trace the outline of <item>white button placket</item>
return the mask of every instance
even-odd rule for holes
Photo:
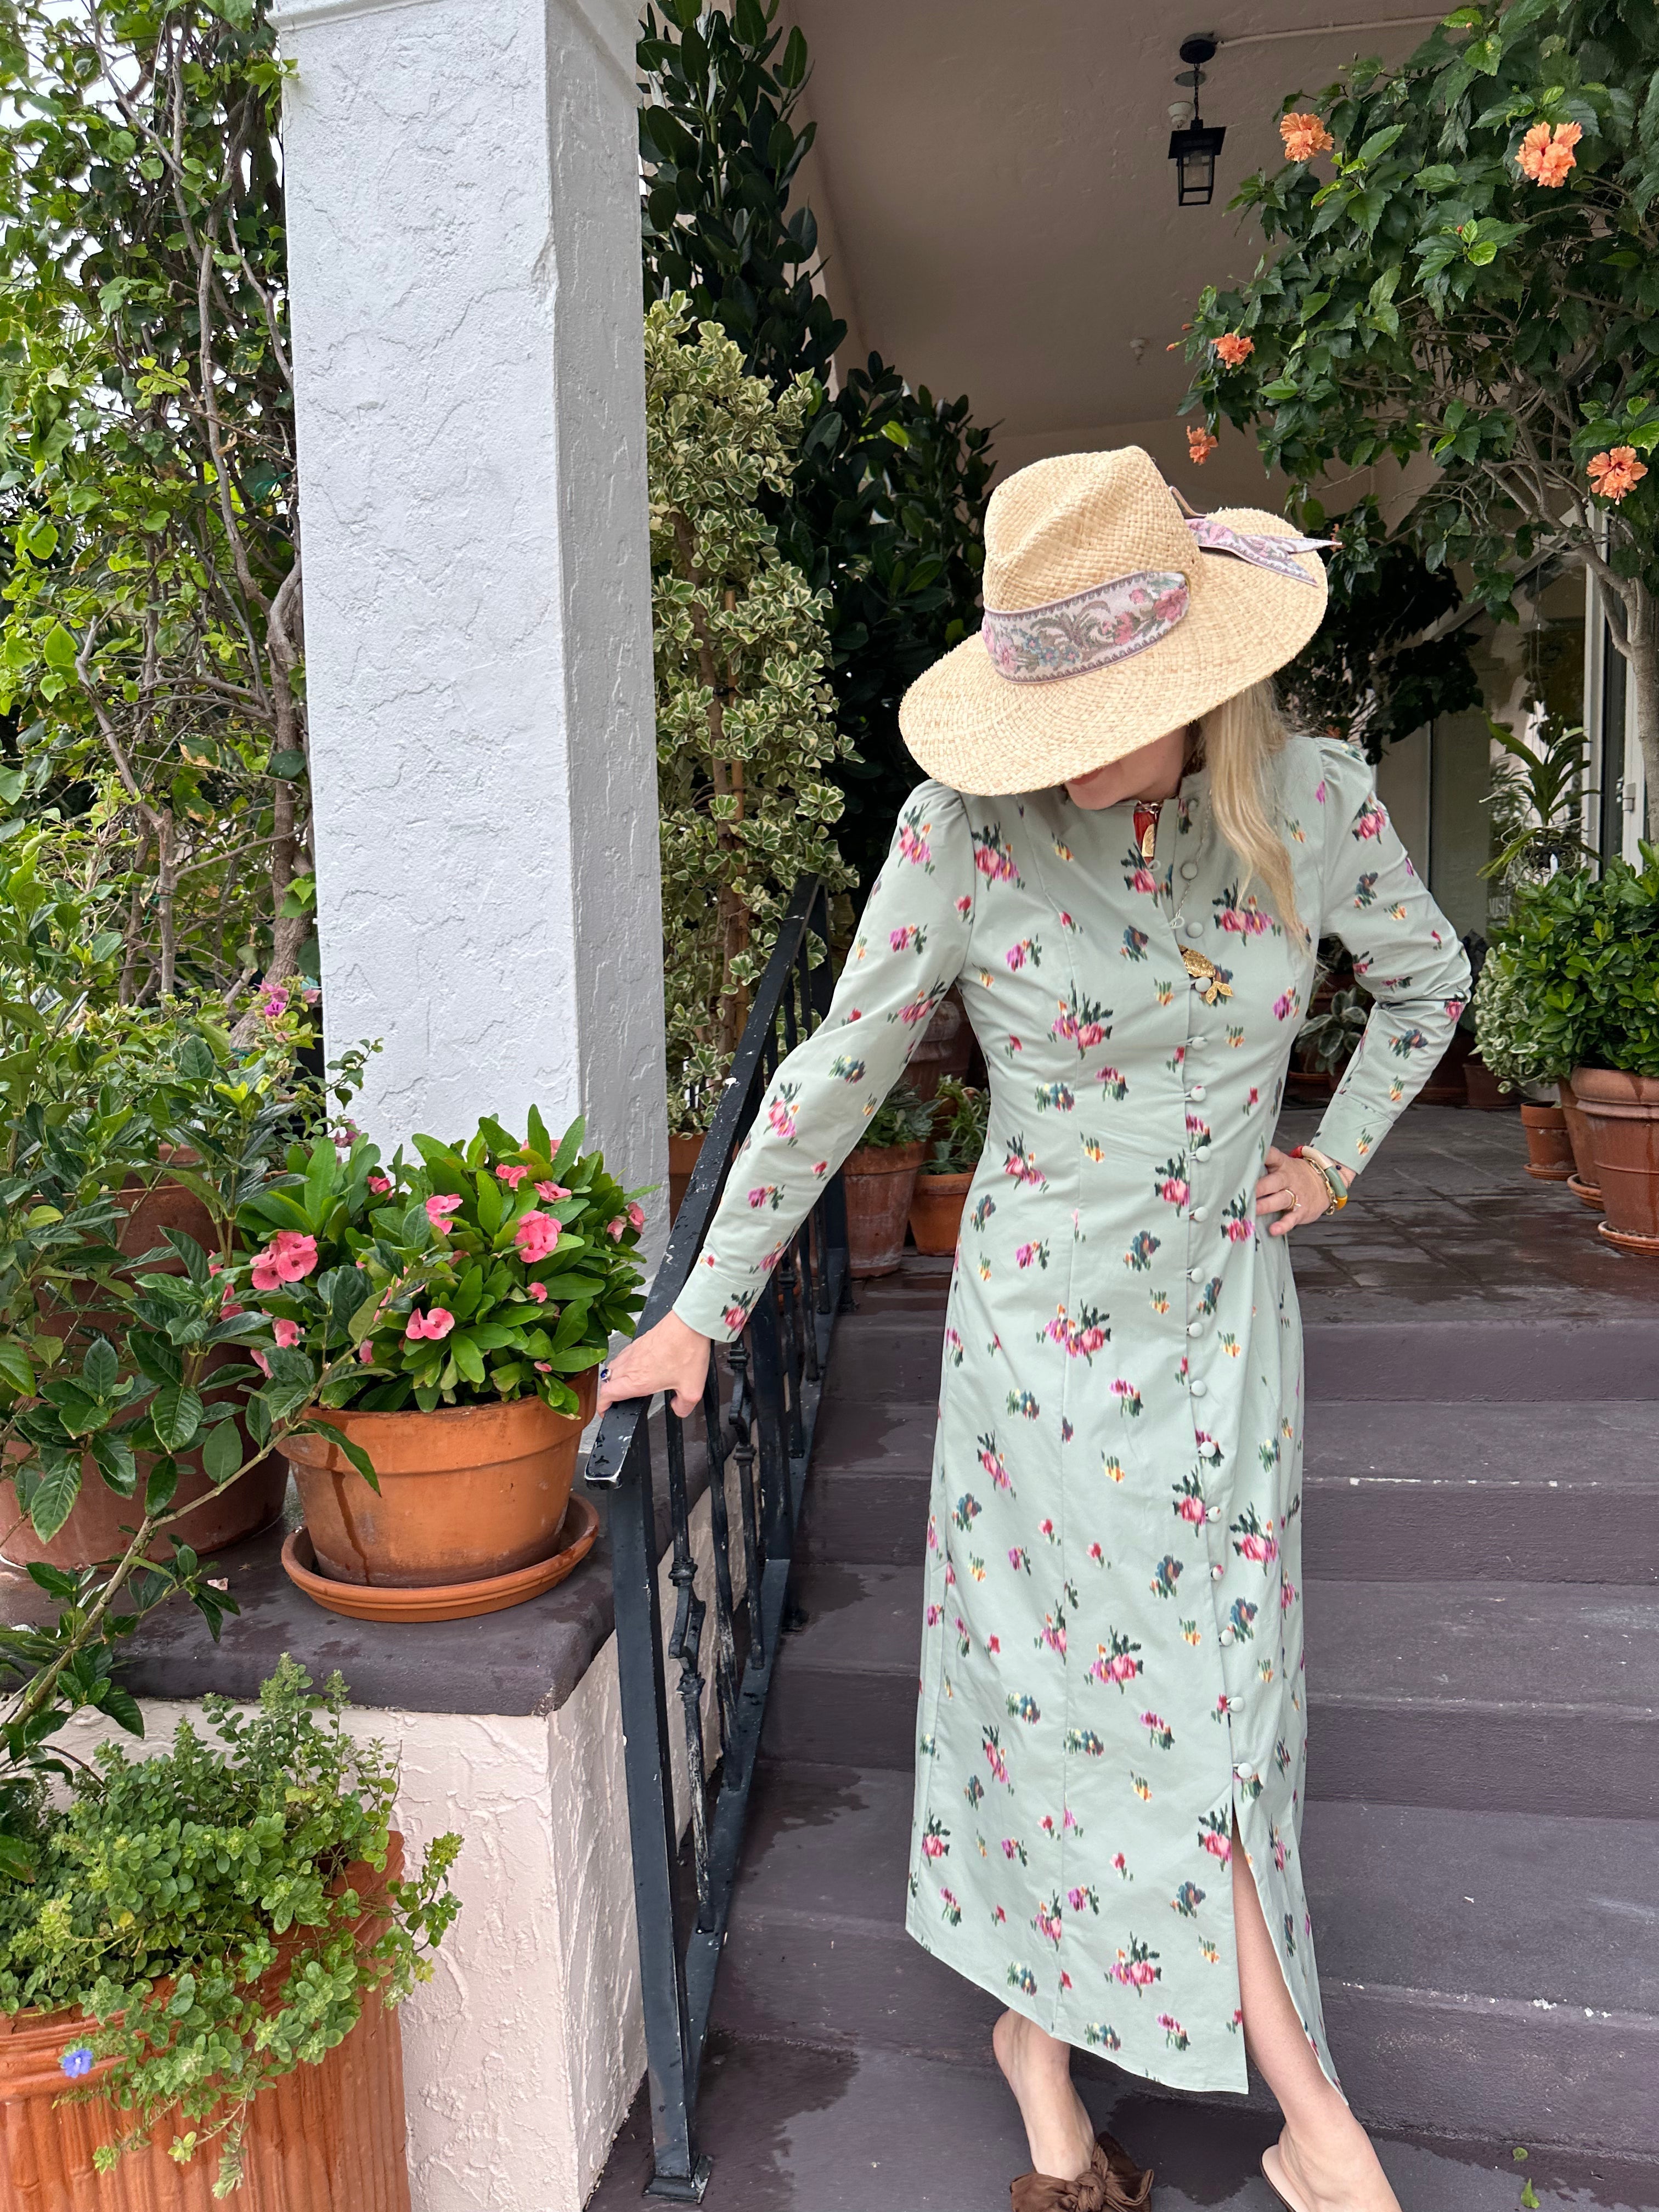
[[[1243,1710],[1243,1701],[1229,1680],[1230,1658],[1238,1645],[1237,1631],[1221,1611],[1221,1584],[1224,1582],[1227,1536],[1220,1505],[1206,1500],[1204,1518],[1218,1643],[1223,1653],[1221,1710],[1227,1729],[1234,1779],[1247,1786],[1256,1780],[1256,1768],[1246,1759],[1238,1759],[1233,1729]],[[1183,1146],[1187,1141],[1186,1109],[1204,1103],[1207,1089],[1201,1060],[1208,1042],[1199,1025],[1204,1012],[1203,1001],[1188,982],[1188,1033],[1182,1057]],[[1196,1232],[1206,1229],[1212,1209],[1197,1196],[1199,1156],[1188,1152],[1188,1225],[1187,1281],[1194,1285],[1207,1280]],[[1189,855],[1171,872],[1170,884],[1175,897],[1172,921],[1178,940],[1195,944],[1205,936],[1204,922],[1182,912],[1182,902],[1200,873],[1197,857]],[[1194,1310],[1189,1291],[1187,1369],[1195,1447],[1208,1384],[1203,1374],[1194,1371],[1199,1348],[1206,1337],[1206,1321]]]

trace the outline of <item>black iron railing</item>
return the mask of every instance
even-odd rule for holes
[[[653,2195],[696,2203],[706,2189],[710,2163],[697,2149],[695,2115],[703,2041],[743,1840],[749,1793],[782,1623],[797,1517],[835,1321],[848,1279],[844,1198],[837,1174],[786,1249],[740,1337],[711,1365],[701,1413],[706,1450],[713,1572],[700,1577],[694,1557],[684,1425],[665,1405],[662,1454],[672,1532],[669,1577],[678,1598],[665,1649],[659,1601],[657,1494],[647,1400],[614,1406],[603,1419],[587,1462],[586,1481],[608,1492],[622,1710],[654,2152]],[[643,1330],[665,1313],[685,1284],[726,1182],[734,1149],[757,1112],[781,1057],[822,1020],[830,998],[827,892],[816,877],[798,884],[639,1325]],[[670,1732],[670,1695],[677,1697],[690,1780],[691,1885],[676,1881],[680,1855]],[[707,1668],[713,1668],[716,1754],[704,1758]]]

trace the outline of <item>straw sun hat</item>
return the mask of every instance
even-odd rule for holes
[[[1044,788],[1090,772],[1202,715],[1290,661],[1320,627],[1328,591],[1317,544],[1267,511],[1227,508],[1206,516],[1187,514],[1146,452],[1132,447],[1042,459],[1008,477],[994,492],[987,512],[983,629],[946,654],[909,687],[900,706],[900,727],[910,752],[928,774],[953,788],[991,796]]]

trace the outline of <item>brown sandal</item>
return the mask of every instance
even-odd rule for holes
[[[1097,2136],[1088,2170],[1074,2180],[1063,2180],[1031,2171],[1011,2184],[1012,2212],[1137,2212],[1149,2202],[1154,2176],[1152,2171],[1139,2169],[1114,2137],[1103,2132]]]

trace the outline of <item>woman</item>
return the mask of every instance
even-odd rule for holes
[[[905,741],[931,775],[908,803],[823,1026],[781,1064],[676,1310],[610,1362],[600,1402],[668,1389],[683,1414],[699,1403],[711,1342],[738,1333],[779,1249],[896,1080],[939,999],[957,983],[991,1071],[991,1135],[967,1206],[950,1296],[928,1541],[908,1929],[928,1950],[1010,2004],[994,2032],[994,2054],[1021,2106],[1034,2170],[1012,2185],[1013,2212],[1091,2212],[1145,2203],[1152,2181],[1109,2136],[1096,2140],[1068,2071],[1073,2045],[1182,2090],[1243,2090],[1247,2046],[1285,2115],[1262,2170],[1289,2212],[1398,2212],[1374,2150],[1341,2096],[1326,2043],[1298,1850],[1305,1750],[1300,1556],[1302,1342],[1285,1234],[1329,1210],[1441,1055],[1468,994],[1468,964],[1376,799],[1364,762],[1340,744],[1284,737],[1267,681],[1319,627],[1327,592],[1317,551],[1271,514],[1184,516],[1147,456],[1135,449],[1041,461],[1000,484],[988,510],[984,630],[926,672],[902,702]],[[1344,939],[1376,1003],[1314,1146],[1286,1157],[1270,1143],[1322,932]]]

